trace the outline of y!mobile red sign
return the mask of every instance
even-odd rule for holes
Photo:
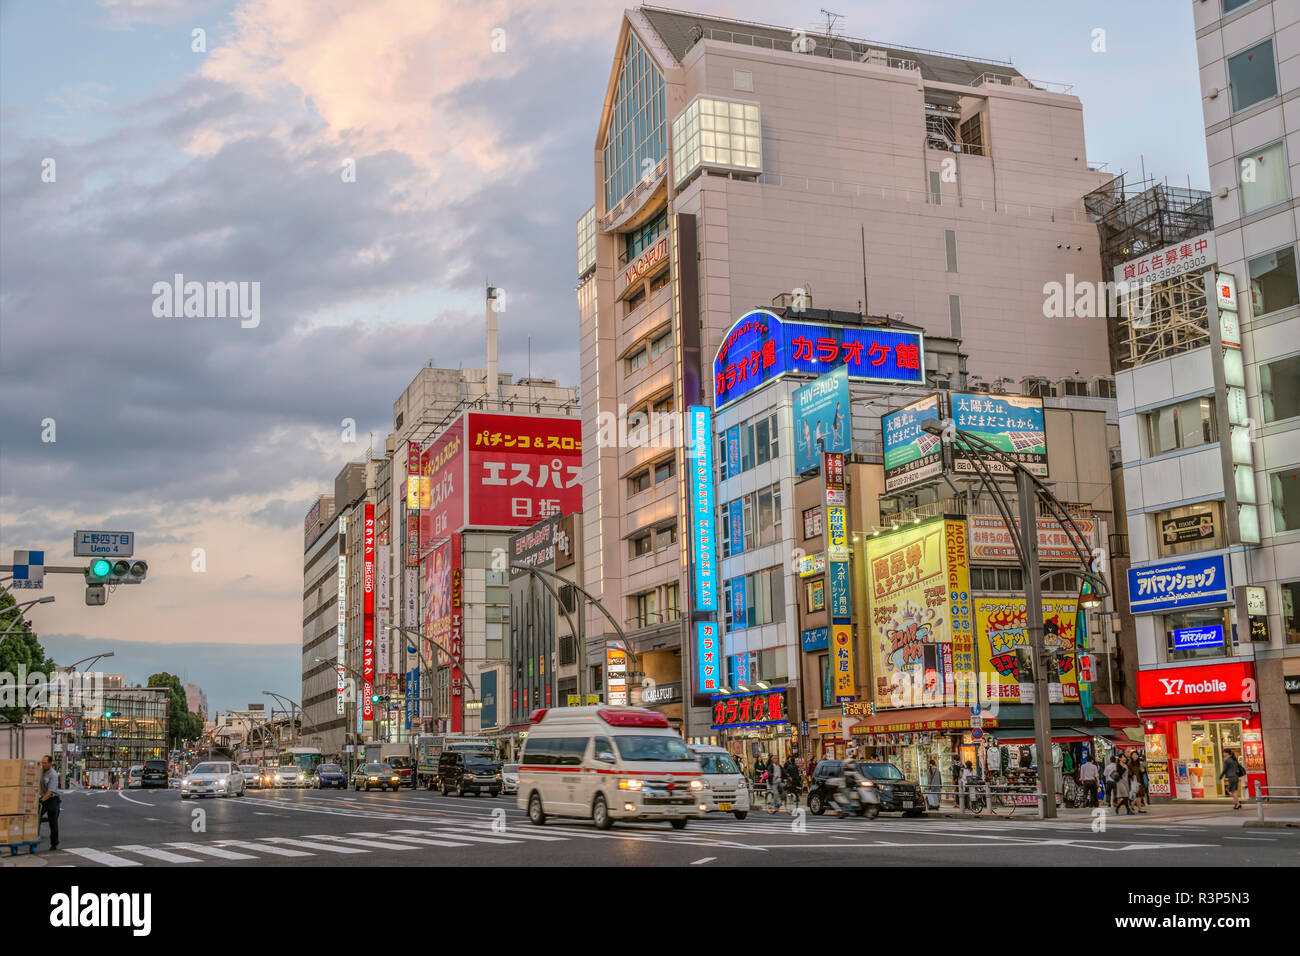
[[[582,497],[580,479],[582,455],[580,418],[471,412],[467,414],[468,486],[471,490],[468,511],[468,524],[475,527],[522,528],[548,516],[582,510]]]
[[[363,565],[363,692],[363,720],[372,720],[374,715],[372,701],[375,671],[375,640],[374,627],[375,593],[375,512],[373,504],[365,504],[364,510]]]
[[[1138,708],[1151,708],[1184,706],[1243,705],[1258,700],[1253,664],[1249,662],[1233,662],[1191,667],[1138,670]]]

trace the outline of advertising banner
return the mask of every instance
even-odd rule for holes
[[[469,524],[475,527],[520,528],[530,526],[542,518],[581,510],[581,420],[577,417],[566,417],[468,412],[466,416],[466,444],[468,451]]]
[[[392,605],[390,586],[391,547],[387,545],[377,545],[376,550],[375,583],[375,607],[377,624],[375,636],[376,648],[376,668],[379,673],[389,673],[395,669],[391,666],[393,659],[391,651],[390,631],[381,625],[391,623],[392,619],[391,613]]]
[[[1160,522],[1162,540],[1167,545],[1204,540],[1214,538],[1216,534],[1215,519],[1214,513],[1208,511],[1166,519]]]
[[[826,508],[827,556],[830,561],[841,562],[848,560],[849,552],[847,521],[847,508],[842,506],[831,506]]]
[[[1007,597],[981,597],[973,599],[981,686],[981,705],[996,700],[1000,703],[1028,703],[1022,693],[1025,685],[1032,685],[1032,662],[1025,598]],[[1078,676],[1075,658],[1077,605],[1075,599],[1056,600],[1043,598],[1044,647],[1058,653],[1048,675],[1049,684],[1060,684],[1062,702],[1079,702]],[[1049,689],[1049,698],[1057,700],[1057,691]]]
[[[627,666],[627,656],[624,650],[611,646],[606,646],[607,704],[623,706],[629,704],[629,695],[626,676]]]
[[[802,631],[801,636],[802,651],[809,652],[829,649],[829,630],[826,626]]]
[[[689,466],[691,470],[691,486],[692,536],[695,578],[695,611],[717,611],[717,570],[715,560],[715,497],[713,463],[713,439],[712,415],[709,409],[701,406],[691,406],[688,411],[688,440],[690,444]]]
[[[1176,629],[1171,632],[1174,650],[1186,650],[1207,647],[1223,647],[1224,641],[1224,633],[1221,624],[1203,627]]]
[[[962,450],[961,433],[974,434],[990,443],[1009,458],[1024,466],[1036,477],[1048,477],[1048,465],[1042,399],[1029,396],[952,392],[950,397],[953,422],[958,434],[953,451],[953,469],[959,473],[975,473],[975,467],[967,453]],[[995,474],[1009,474],[1010,470],[990,459],[989,470]]]
[[[851,607],[849,565],[848,561],[829,561],[828,566],[829,570],[828,577],[830,588],[830,614],[833,619],[847,619],[851,617]]]
[[[1018,562],[1015,541],[1000,516],[972,515],[967,519],[970,524],[970,556],[972,561],[1001,560]],[[1072,542],[1074,536],[1053,518],[1038,517],[1037,532],[1040,562],[1079,564],[1081,559]],[[1073,518],[1074,522],[1089,544],[1084,554],[1091,560],[1091,550],[1096,540],[1095,520],[1088,518]]]
[[[742,575],[730,580],[730,592],[731,630],[740,630],[748,627],[748,611],[746,577]]]
[[[406,559],[405,563],[407,568],[418,568],[421,551],[420,546],[420,536],[421,528],[419,512],[408,512],[406,518]]]
[[[738,498],[729,503],[728,510],[729,534],[729,542],[728,555],[733,556],[744,552],[743,499]]]
[[[1186,239],[1179,243],[1119,264],[1114,267],[1114,282],[1143,285],[1166,280],[1193,271],[1203,271],[1210,265],[1218,261],[1214,233],[1210,231]]]
[[[420,690],[420,672],[418,666],[407,672],[405,703],[405,730],[412,730],[412,724],[418,719],[418,705]]]
[[[970,574],[966,522],[960,519],[945,519],[945,565],[950,613],[951,653],[951,670],[955,678],[954,701],[957,706],[976,704],[975,693],[978,666],[974,646],[974,622],[970,588]]]
[[[453,533],[451,541],[451,555],[452,569],[451,573],[450,618],[448,644],[452,662],[449,680],[450,686],[450,728],[453,733],[464,732],[464,722],[463,672],[455,661],[463,659],[463,611],[462,606],[463,588],[461,560],[461,534]]]
[[[870,595],[871,617],[868,633],[875,677],[874,698],[876,711],[923,705],[935,706],[945,703],[941,647],[951,643],[949,600],[945,563],[945,522],[940,518],[891,533],[867,538],[867,576]]]
[[[485,730],[494,728],[498,725],[497,714],[498,710],[497,701],[498,675],[497,670],[483,671],[479,679],[480,701],[481,699],[480,722],[481,728]]]
[[[372,697],[374,693],[375,663],[375,523],[373,504],[366,504],[364,508],[363,529],[363,660],[362,675],[363,681],[362,720],[374,720]]]
[[[715,408],[721,409],[764,383],[791,371],[821,375],[844,365],[849,378],[874,382],[923,384],[923,339],[920,332],[865,326],[824,325],[783,321],[768,310],[754,310],[742,316],[725,336],[714,361]]]
[[[427,638],[423,652],[427,666],[444,665],[448,662],[445,653],[436,647],[447,647],[450,633],[451,603],[452,542],[448,540],[435,548],[424,558],[424,632]]]
[[[1187,706],[1196,707],[1219,705],[1242,705],[1258,699],[1252,661],[1243,661],[1194,666],[1147,669],[1139,669],[1137,673],[1138,683],[1137,692],[1139,708],[1154,708]]]
[[[404,615],[401,626],[416,630],[420,629],[419,602],[419,576],[418,569],[405,569],[403,580]]]
[[[739,684],[748,684],[750,680],[749,656],[746,652],[742,654],[731,655],[730,659],[732,664],[732,672],[735,682]]]
[[[466,525],[465,475],[466,471],[464,421],[463,416],[450,426],[434,444],[424,449],[421,454],[421,475],[430,481],[428,506],[419,510],[420,542],[419,548],[422,556],[436,544]]]
[[[921,424],[928,419],[942,420],[939,395],[931,395],[881,417],[885,474],[885,491],[892,492],[940,475],[942,471],[941,437],[922,431]]]
[[[822,455],[827,452],[851,453],[852,431],[848,365],[843,365],[795,391],[793,399],[793,415],[795,439],[795,473],[801,474],[815,470],[822,463]]]
[[[726,451],[727,455],[726,468],[726,477],[734,477],[740,474],[742,469],[741,432],[740,426],[736,425],[728,429],[726,433]]]
[[[1233,604],[1226,558],[1223,554],[1199,558],[1187,558],[1128,570],[1130,610],[1134,614],[1160,612],[1192,607]]]
[[[713,729],[763,726],[788,723],[788,715],[784,688],[762,692],[716,697],[712,700],[713,714]]]
[[[555,565],[556,545],[560,525],[562,518],[558,515],[554,515],[522,532],[511,536],[508,545],[510,562],[509,579],[514,580],[529,573],[521,568]]]
[[[720,664],[722,659],[721,642],[717,624],[710,622],[698,622],[697,627],[696,644],[697,678],[696,685],[698,694],[715,694],[720,686]]]
[[[852,628],[850,624],[832,624],[831,629],[831,649],[834,659],[834,692],[837,700],[844,698],[852,699],[855,695],[853,664]]]

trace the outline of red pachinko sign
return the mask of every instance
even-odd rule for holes
[[[469,412],[465,439],[468,453],[467,486],[470,490],[468,523],[472,527],[523,528],[552,515],[576,512],[582,509],[581,470],[581,422],[579,418]]]
[[[465,487],[464,420],[463,415],[445,431],[436,442],[422,451],[420,459],[420,475],[429,479],[429,507],[421,509],[419,516],[419,549],[422,556],[437,543],[465,526]]]
[[[1240,706],[1252,704],[1258,700],[1253,664],[1249,662],[1232,662],[1210,665],[1138,670],[1138,705],[1140,709],[1188,706],[1194,708],[1208,706],[1236,705]]]
[[[788,720],[785,705],[785,690],[756,694],[734,696],[713,700],[713,729],[760,724],[784,723]]]
[[[375,509],[373,504],[365,504],[364,509],[363,569],[363,696],[362,716],[364,720],[371,720],[375,717],[372,701],[375,673],[375,636],[374,632],[375,590]]]

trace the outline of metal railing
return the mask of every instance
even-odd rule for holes
[[[1264,786],[1258,779],[1255,783],[1255,799],[1257,810],[1257,820],[1261,822],[1265,821],[1264,807],[1266,802],[1273,801],[1300,801],[1300,787]],[[1293,791],[1292,795],[1274,794],[1274,791]]]

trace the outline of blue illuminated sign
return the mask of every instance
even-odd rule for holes
[[[1208,647],[1221,648],[1225,642],[1222,625],[1214,625],[1204,627],[1177,629],[1172,631],[1173,650],[1187,650]]]
[[[922,333],[867,326],[847,326],[783,321],[768,310],[753,310],[737,321],[724,339],[714,361],[715,408],[721,408],[763,384],[791,371],[821,375],[847,365],[849,378],[890,383],[924,384]]]
[[[697,686],[699,694],[715,694],[721,685],[720,678],[720,667],[723,658],[718,624],[710,622],[699,622],[697,626],[696,642]]]
[[[726,444],[727,452],[726,475],[729,478],[739,475],[742,470],[741,439],[741,431],[740,426],[736,425],[726,431]]]
[[[691,406],[688,411],[689,430],[688,437],[691,448],[691,475],[694,557],[696,590],[695,597],[695,611],[716,611],[718,583],[715,559],[715,492],[714,488],[712,412],[703,406]]]
[[[728,505],[729,521],[729,549],[728,554],[733,556],[742,553],[744,548],[743,499],[736,499]]]
[[[841,366],[796,391],[793,398],[793,416],[795,436],[795,473],[802,474],[815,470],[821,466],[823,452],[850,453],[852,432],[848,366]]]
[[[1129,594],[1131,613],[1149,613],[1211,605],[1224,605],[1232,603],[1226,555],[1216,555],[1208,557],[1182,559],[1157,565],[1128,569]]]
[[[743,575],[731,580],[730,585],[732,623],[730,629],[734,631],[746,628],[748,624],[747,593],[746,579]]]
[[[750,680],[749,661],[749,656],[746,652],[741,654],[731,655],[730,658],[734,683],[739,684],[748,685]]]
[[[416,709],[419,696],[419,670],[418,666],[407,673],[405,708],[405,729],[410,730],[417,717]]]
[[[847,561],[830,561],[828,577],[830,585],[830,612],[832,619],[838,623],[840,619],[848,620],[851,615],[850,607],[849,566]]]
[[[802,650],[808,652],[829,649],[829,628],[824,627],[801,631]]]

